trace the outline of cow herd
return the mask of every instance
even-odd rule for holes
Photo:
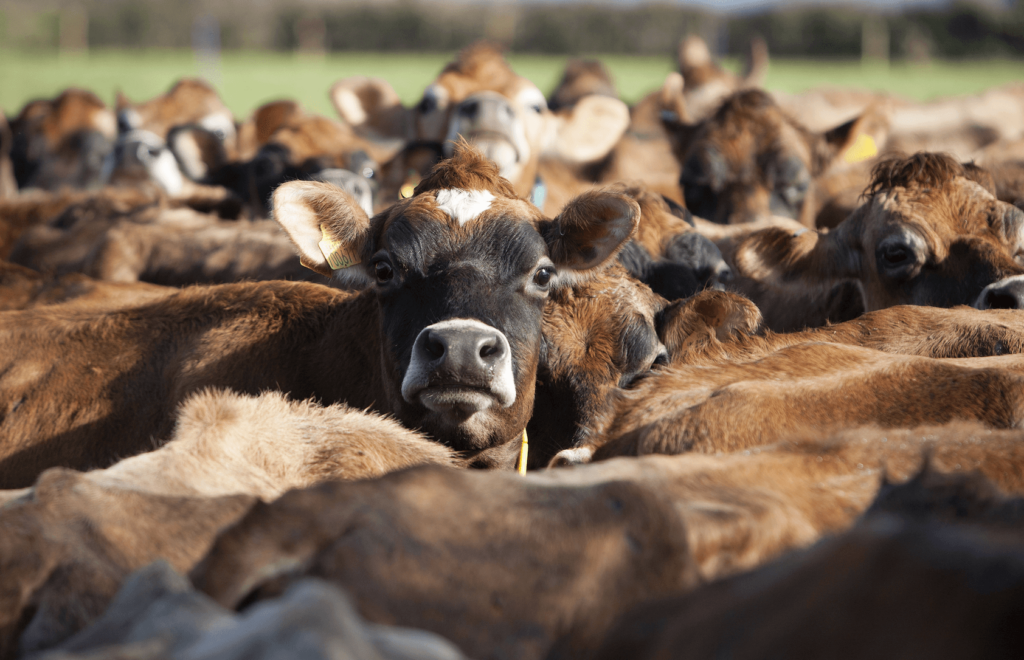
[[[823,89],[790,96],[761,89],[768,52],[755,41],[742,76],[721,69],[698,38],[687,38],[663,86],[627,107],[601,62],[573,60],[548,98],[483,42],[460,52],[409,108],[381,78],[346,77],[328,91],[338,117],[317,116],[291,100],[272,101],[240,120],[203,80],[182,79],[162,96],[136,103],[119,94],[113,109],[90,91],[73,88],[0,117],[0,658],[313,658],[406,659],[1022,657],[1024,646],[1024,85],[925,103],[855,90]]]

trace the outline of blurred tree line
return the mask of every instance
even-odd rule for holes
[[[0,11],[0,47],[23,49],[143,48],[188,48],[196,42],[197,24],[219,27],[222,48],[331,51],[452,51],[482,37],[502,43],[515,52],[555,54],[605,53],[656,54],[672,53],[682,34],[700,33],[718,54],[740,54],[754,34],[764,37],[773,56],[857,58],[866,52],[869,30],[884,37],[870,41],[879,56],[897,58],[1018,56],[1024,54],[1024,0],[1003,7],[960,1],[938,8],[876,14],[854,6],[834,8],[804,6],[728,17],[670,4],[625,5],[595,4],[442,4],[409,0],[330,3],[325,0],[54,0],[5,0]]]

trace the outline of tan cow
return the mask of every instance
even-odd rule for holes
[[[920,153],[907,158],[893,157],[876,164],[865,202],[849,218],[829,233],[770,229],[753,235],[737,249],[734,262],[740,274],[772,286],[821,291],[844,281],[855,281],[862,291],[867,311],[903,303],[947,307],[964,303],[983,309],[997,307],[1018,309],[1024,305],[1024,267],[1017,261],[1023,245],[1024,211],[1000,201],[971,178],[974,174],[947,155]]]
[[[611,621],[642,593],[644,599],[693,589],[698,579],[712,579],[752,567],[849,527],[874,499],[886,473],[894,482],[909,478],[929,459],[942,473],[977,469],[1010,492],[1022,493],[1021,466],[1024,454],[1020,431],[991,432],[967,425],[892,434],[866,429],[829,440],[816,439],[788,442],[756,452],[713,456],[655,457],[616,461],[526,476],[416,469],[371,482],[326,485],[318,489],[289,493],[270,505],[253,510],[217,539],[208,557],[192,572],[193,583],[227,608],[273,596],[303,575],[327,579],[348,590],[367,619],[432,630],[456,643],[468,656],[482,658],[542,658],[560,636],[575,655],[594,647]]]
[[[288,490],[334,479],[363,479],[419,464],[456,465],[450,450],[386,418],[339,405],[322,407],[310,401],[288,401],[280,392],[247,397],[223,391],[203,391],[189,398],[178,411],[174,433],[163,447],[120,462],[107,469],[84,473],[58,468],[43,473],[33,487],[18,491],[0,491],[0,523],[6,531],[0,542],[0,568],[5,576],[0,595],[0,657],[10,657],[19,636],[22,653],[53,646],[99,615],[126,574],[162,556],[178,571],[187,572],[202,556],[218,529],[232,522],[258,499],[270,501]]]

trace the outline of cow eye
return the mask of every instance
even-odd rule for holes
[[[374,266],[375,268],[375,275],[378,283],[385,283],[391,280],[394,274],[392,265],[386,261],[382,260],[376,262]]]
[[[535,274],[533,280],[534,282],[539,288],[544,289],[548,287],[555,273],[553,268],[545,266],[539,269]]]

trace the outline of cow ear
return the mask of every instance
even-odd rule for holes
[[[407,113],[398,95],[390,84],[381,78],[358,76],[352,76],[338,81],[332,87],[330,93],[331,101],[339,115],[345,122],[362,132],[378,137],[391,138],[407,138]]]
[[[590,191],[571,200],[557,217],[543,230],[551,258],[557,266],[573,271],[585,271],[598,267],[613,257],[635,232],[639,222],[640,210],[637,202],[625,194],[603,191]]]
[[[820,175],[834,163],[839,162],[849,164],[854,164],[868,160],[878,155],[888,137],[891,120],[890,112],[886,105],[878,104],[868,108],[859,116],[822,134],[823,144],[819,157],[814,159],[814,176]]]
[[[557,115],[554,142],[552,149],[556,156],[571,163],[592,163],[604,158],[618,142],[629,126],[630,118],[628,106],[620,100],[602,95],[592,94],[582,98],[570,109]]]
[[[120,90],[117,90],[115,98],[115,111],[119,111],[124,110],[130,108],[133,104],[127,96]]]
[[[325,276],[332,276],[358,288],[369,285],[370,278],[362,263],[370,229],[369,219],[357,201],[340,188],[327,183],[307,181],[293,181],[280,185],[273,194],[273,214],[276,221],[282,226],[298,249],[300,261],[303,265]]]
[[[781,228],[770,228],[754,233],[740,244],[734,256],[734,262],[740,275],[766,285],[782,287],[794,285],[820,290],[830,289],[836,282],[860,278],[861,251],[858,239],[867,203],[829,233],[799,228],[795,231]]]
[[[744,66],[744,71],[741,83],[743,87],[762,87],[768,71],[769,63],[769,55],[766,41],[761,36],[754,36],[749,40]]]

